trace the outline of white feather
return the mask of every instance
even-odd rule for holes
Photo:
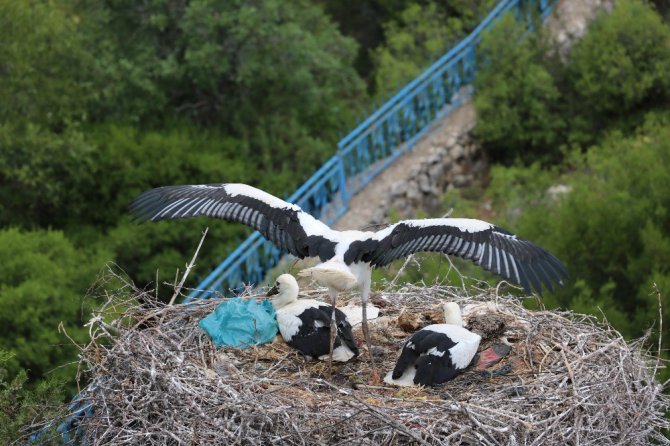
[[[391,385],[395,385],[405,387],[412,387],[417,385],[413,381],[416,374],[416,368],[412,365],[406,369],[401,377],[397,379],[392,379],[392,371],[387,373],[384,378],[384,382]]]
[[[317,308],[325,303],[310,299],[301,299],[276,310],[276,316],[278,325],[281,333],[285,340],[288,341],[299,331],[302,323],[298,316],[306,310],[310,308]]]
[[[336,261],[329,261],[313,267],[301,270],[298,274],[303,277],[310,277],[317,281],[321,285],[340,291],[348,290],[357,285],[358,281],[356,277],[351,273],[349,268],[342,262]]]
[[[434,324],[428,326],[423,329],[445,334],[453,341],[457,344],[449,350],[452,362],[454,366],[460,369],[464,369],[469,365],[477,351],[482,337],[462,327],[448,324]]]
[[[333,360],[340,362],[346,362],[353,358],[355,355],[344,343],[333,350]],[[329,359],[329,354],[319,356],[318,360],[324,360],[324,361]]]
[[[350,304],[339,309],[346,315],[347,319],[352,326],[354,326],[362,322],[362,305],[356,305]],[[369,303],[366,305],[367,321],[375,319],[379,317],[380,309]]]
[[[397,225],[405,224],[411,227],[423,228],[439,226],[454,227],[464,232],[474,233],[488,230],[492,228],[492,224],[477,219],[459,218],[435,218],[431,219],[425,219],[407,220],[401,221],[382,230],[375,233],[375,239],[380,240],[389,235]]]

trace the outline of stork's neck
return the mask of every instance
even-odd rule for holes
[[[463,323],[460,308],[457,303],[453,302],[448,302],[443,305],[443,309],[445,321],[446,324],[462,327]]]
[[[298,297],[298,291],[297,283],[295,287],[285,284],[279,293],[273,298],[272,298],[271,302],[275,310],[278,310],[292,303],[297,301]]]

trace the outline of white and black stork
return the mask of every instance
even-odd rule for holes
[[[403,386],[421,385],[428,386],[435,386],[453,379],[470,365],[477,352],[481,340],[481,336],[464,328],[460,308],[456,302],[448,302],[443,305],[445,323],[430,325],[413,334],[404,344],[397,362],[393,370],[383,380],[388,383]]]
[[[297,206],[249,185],[230,184],[180,185],[159,187],[143,192],[130,204],[130,212],[137,220],[154,221],[205,216],[241,223],[256,229],[266,238],[285,251],[299,258],[318,257],[322,263],[305,272],[328,288],[333,306],[339,291],[357,287],[361,293],[363,316],[362,326],[366,344],[370,347],[366,310],[370,292],[372,268],[388,265],[395,260],[417,252],[425,251],[440,252],[472,260],[476,264],[511,282],[522,286],[526,291],[541,294],[543,285],[550,290],[568,276],[566,268],[555,256],[531,242],[522,239],[497,226],[480,220],[463,218],[440,218],[403,220],[376,232],[355,230],[341,231],[332,229]]]
[[[275,284],[267,293],[267,297],[272,297],[271,302],[276,311],[276,318],[282,338],[292,347],[299,351],[308,358],[324,360],[329,357],[329,352],[333,352],[332,360],[344,362],[356,357],[359,353],[352,330],[352,326],[343,312],[329,304],[312,299],[298,299],[299,289],[296,279],[291,274],[282,274],[276,280]],[[330,338],[333,332],[330,328],[333,318],[336,322],[336,337]]]

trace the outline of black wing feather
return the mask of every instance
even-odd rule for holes
[[[345,314],[340,310],[336,308],[335,312],[337,324],[337,332],[340,339],[357,357],[359,354],[359,350],[354,337],[352,327]]]
[[[504,229],[491,225],[487,228],[483,225],[481,230],[463,230],[456,225],[449,225],[449,219],[435,219],[435,224],[426,224],[426,221],[403,221],[394,225],[390,233],[376,241],[376,245],[368,244],[366,252],[361,257],[363,261],[368,261],[374,266],[384,266],[399,258],[421,251],[437,251],[471,260],[483,268],[513,283],[520,285],[528,292],[542,293],[543,286],[552,291],[555,283],[562,285],[562,279],[568,276],[567,269],[555,256],[529,241],[518,238]]]
[[[392,378],[396,379],[400,378],[408,367],[413,366],[421,353],[425,353],[425,350],[416,344],[423,344],[423,340],[433,332],[426,330],[420,330],[412,335],[404,344],[399,358],[392,373]]]
[[[206,185],[185,185],[160,187],[143,192],[131,204],[129,209],[134,218],[141,221],[157,221],[167,219],[176,219],[206,216],[244,224],[257,230],[266,238],[282,249],[300,258],[309,257],[317,255],[324,261],[334,256],[336,242],[321,235],[307,234],[300,221],[301,209],[252,187],[244,185],[210,184]],[[228,188],[232,186],[236,188],[232,194]],[[265,201],[262,196],[269,197]],[[251,192],[244,195],[244,191]]]

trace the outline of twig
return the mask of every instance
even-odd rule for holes
[[[661,294],[659,289],[655,281],[652,285],[657,298],[658,311],[659,317],[659,325],[658,342],[656,360],[653,376],[657,376],[657,372],[660,366],[661,361],[662,345],[663,323],[662,303]]]
[[[175,289],[175,291],[172,297],[169,302],[169,305],[173,305],[177,297],[180,293],[183,286],[190,272],[194,265],[194,263],[198,255],[200,249],[203,243],[208,231],[208,227],[203,231],[203,235],[191,260],[187,266],[185,271],[179,284]]]

